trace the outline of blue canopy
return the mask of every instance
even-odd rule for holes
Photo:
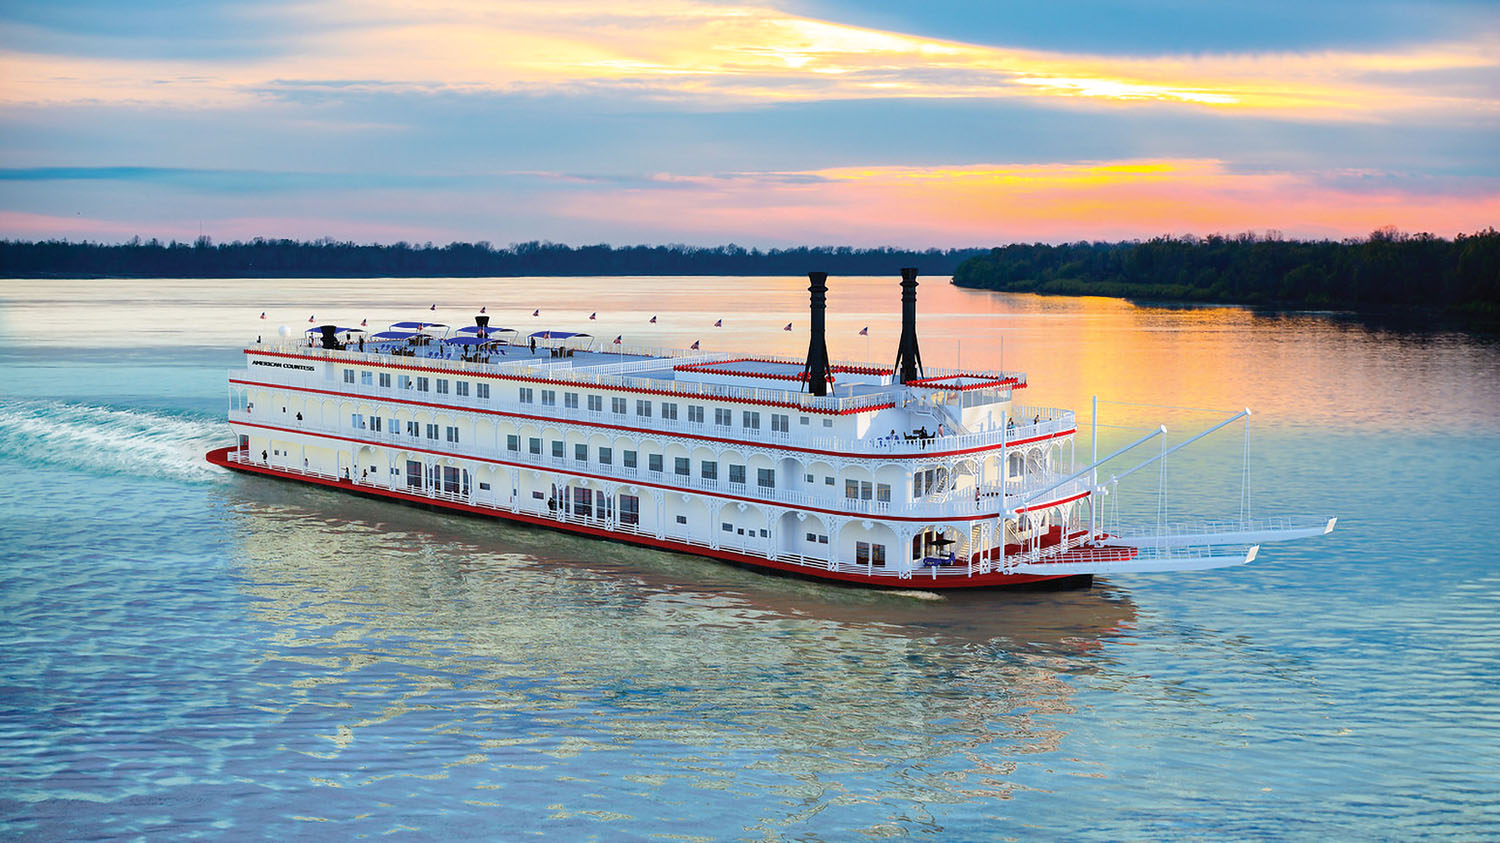
[[[505,333],[515,333],[514,329],[502,327],[487,327],[482,329],[478,326],[467,326],[457,329],[456,333],[467,334],[476,334],[483,330],[486,334]]]
[[[476,337],[462,336],[464,337],[456,337],[445,339],[444,343],[453,345],[474,346],[489,344],[496,341],[489,339],[483,339]]]
[[[384,331],[372,335],[371,339],[378,340],[387,340],[406,339],[420,335],[419,332],[409,331]]]
[[[356,327],[335,327],[335,333],[341,333],[356,332],[365,333],[364,329]],[[323,329],[323,326],[317,326],[306,330],[306,333],[321,333]]]
[[[422,322],[412,321],[404,321],[391,324],[392,328],[414,329],[435,328],[442,328],[449,327],[441,323]]]
[[[530,337],[541,339],[565,339],[577,337],[590,337],[590,334],[578,332],[558,331],[540,331],[531,334]]]

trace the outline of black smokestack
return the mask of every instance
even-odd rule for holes
[[[825,334],[826,284],[827,272],[810,272],[810,337],[808,354],[803,374],[810,394],[817,396],[827,395],[827,384],[829,372],[829,360],[826,348]]]
[[[321,332],[322,347],[326,349],[342,349],[343,347],[338,341],[336,335],[337,327],[334,325],[324,325],[318,327]]]
[[[490,318],[488,315],[475,315],[475,322],[478,329],[477,336],[482,339],[487,337],[487,330]]]
[[[922,373],[922,368],[916,330],[916,307],[917,269],[912,267],[901,268],[902,282],[902,329],[894,368],[898,382],[905,383],[919,379]]]

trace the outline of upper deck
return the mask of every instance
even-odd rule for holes
[[[828,394],[820,396],[806,392],[802,363],[790,358],[610,344],[602,350],[583,346],[572,336],[562,340],[455,345],[431,336],[396,342],[357,342],[336,350],[296,343],[248,346],[246,370],[234,373],[253,383],[309,388],[395,400],[416,398],[409,390],[415,377],[451,377],[503,383],[486,397],[450,393],[422,398],[447,406],[535,414],[539,408],[534,393],[556,387],[602,396],[598,403],[543,402],[548,417],[587,423],[608,421],[610,398],[680,400],[696,408],[675,419],[660,413],[630,415],[628,426],[675,434],[712,433],[753,444],[823,450],[851,455],[919,456],[987,449],[1034,438],[1067,435],[1076,427],[1071,411],[1012,407],[1012,391],[1026,386],[1024,373],[926,368],[921,379],[899,384],[888,366],[842,360],[831,364]],[[799,416],[792,424],[714,425],[701,414],[704,406]],[[382,387],[382,378],[339,374],[344,369],[401,373]]]

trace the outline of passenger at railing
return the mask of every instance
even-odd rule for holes
[[[1007,425],[1007,430],[1014,430],[1016,426],[1015,420],[1013,417],[1008,420]]]
[[[296,413],[296,420],[300,422],[301,421],[303,421],[303,416],[301,412]]]
[[[268,463],[268,455],[267,451],[263,449],[262,454],[262,463]]]
[[[1039,425],[1040,419],[1039,413],[1033,417],[1033,426]]]

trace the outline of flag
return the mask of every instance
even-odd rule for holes
[[[654,315],[650,318],[649,322],[652,324],[656,324],[657,322],[657,317],[658,316]]]
[[[717,327],[722,327],[722,319],[719,319],[714,323],[714,327],[719,328]]]
[[[793,323],[787,323],[783,330],[789,332],[793,330]]]
[[[367,327],[367,319],[362,319],[361,323],[361,327]]]
[[[622,335],[618,335],[614,339],[612,343],[617,345],[621,344],[622,340]]]
[[[690,347],[691,350],[699,350],[700,346],[700,341],[695,341]]]
[[[308,322],[310,323],[314,323],[315,319],[314,315],[310,315],[309,318]]]
[[[264,321],[267,317],[266,312],[262,312],[259,318]]]
[[[533,311],[533,317],[538,317],[539,315],[539,309]]]
[[[435,303],[431,305],[430,310],[435,312],[436,307]]]
[[[596,320],[597,312],[592,312],[589,318],[592,322],[592,320]]]
[[[869,329],[867,325],[858,332],[860,336],[869,336]]]
[[[486,307],[482,305],[480,312],[480,314],[485,314],[486,312]]]

